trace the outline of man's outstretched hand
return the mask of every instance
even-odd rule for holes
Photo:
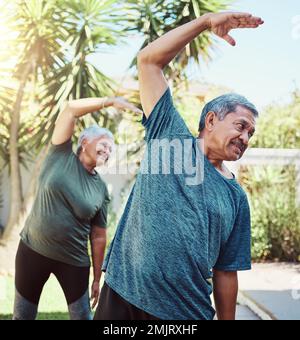
[[[261,18],[255,17],[248,13],[239,13],[227,12],[225,13],[211,13],[207,15],[208,21],[208,27],[213,33],[227,41],[227,42],[233,46],[237,45],[235,41],[229,34],[232,29],[243,28],[257,28],[265,22]]]

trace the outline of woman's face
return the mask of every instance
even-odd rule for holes
[[[114,141],[110,138],[107,136],[101,136],[101,137],[94,139],[90,142],[86,140],[83,142],[82,146],[84,150],[84,152],[94,167],[100,167],[104,165],[108,160],[110,157],[114,145]]]

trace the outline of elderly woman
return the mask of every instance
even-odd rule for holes
[[[80,137],[77,153],[73,153],[71,139],[77,119],[89,113],[110,106],[120,109],[127,109],[140,112],[136,107],[121,98],[88,98],[69,102],[59,116],[52,138],[52,144],[42,169],[39,181],[39,187],[32,211],[21,234],[21,239],[16,257],[16,272],[15,281],[16,289],[13,320],[36,319],[41,292],[50,275],[54,274],[60,283],[66,298],[71,319],[91,319],[91,311],[89,301],[89,284],[90,262],[88,251],[88,240],[90,236],[94,274],[91,296],[93,300],[93,307],[97,304],[99,296],[99,284],[101,276],[101,269],[106,243],[107,207],[109,200],[106,186],[95,169],[104,165],[110,157],[114,143],[114,138],[110,131],[97,126],[93,126],[83,131]]]

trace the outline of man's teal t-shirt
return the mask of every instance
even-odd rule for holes
[[[142,119],[146,132],[147,151],[141,165],[139,173],[118,226],[116,234],[107,254],[103,267],[106,273],[105,280],[108,285],[129,303],[160,319],[189,320],[212,320],[215,314],[210,298],[212,291],[211,282],[213,268],[223,271],[234,271],[251,269],[250,215],[248,201],[245,193],[235,179],[228,179],[218,172],[205,156],[199,151],[198,140],[192,136],[185,123],[173,105],[171,94],[169,88],[156,105],[148,119]],[[202,181],[192,183],[190,169],[179,164],[174,152],[159,153],[159,172],[155,164],[152,149],[157,141],[174,141],[175,149],[180,147],[178,140],[183,145],[190,145],[190,148],[183,148],[182,156],[191,155],[194,164],[201,168]],[[174,161],[168,175],[168,158]]]

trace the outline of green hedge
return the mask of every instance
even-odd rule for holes
[[[240,174],[241,183],[248,192],[251,206],[252,224],[252,255],[254,260],[300,261],[300,207],[296,203],[296,175],[295,166],[284,167],[286,168],[270,166],[264,167],[259,166],[243,168]],[[251,147],[256,148],[275,148],[300,149],[300,92],[295,90],[290,104],[281,106],[277,105],[269,106],[260,116],[257,123],[257,132],[251,143]]]
[[[258,148],[281,148],[300,149],[300,93],[295,92],[293,95],[293,99],[290,104],[282,106],[274,105],[268,107],[265,111],[260,114],[260,117],[257,122],[257,131],[251,142],[251,147]]]
[[[291,166],[284,168],[270,166],[265,167],[249,167],[241,169],[240,179],[244,188],[248,191],[250,201],[252,224],[252,256],[254,260],[300,261],[300,210],[296,203],[296,190],[295,186],[296,174],[295,167]]]

